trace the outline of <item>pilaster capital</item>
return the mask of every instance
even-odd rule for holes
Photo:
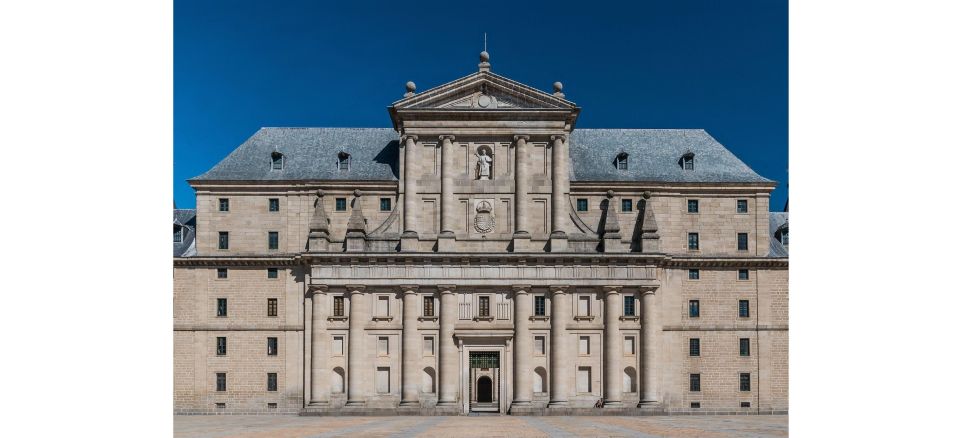
[[[555,295],[561,294],[565,294],[569,291],[566,290],[570,287],[566,285],[551,285],[550,287],[549,285],[549,290]]]
[[[528,135],[516,135],[513,137],[514,141],[519,143],[521,140],[525,142],[530,140],[530,136]]]
[[[456,289],[456,285],[437,285],[438,288],[441,294],[453,294]]]
[[[308,288],[308,296],[312,297],[314,295],[326,293],[328,290],[328,286],[326,285],[310,285]]]
[[[419,285],[400,285],[401,292],[405,295],[409,294],[413,294],[417,293],[419,289]]]
[[[643,286],[639,287],[639,293],[642,295],[653,295],[655,294],[658,287],[652,286]]]
[[[517,294],[526,294],[530,293],[531,285],[525,284],[527,285],[513,285],[512,287],[513,291]]]
[[[551,135],[550,138],[551,141],[558,141],[564,142],[567,140],[567,136],[565,135]]]
[[[366,285],[346,285],[349,294],[353,295],[354,294],[361,294],[365,293],[366,289]]]
[[[401,141],[405,143],[406,142],[410,140],[414,141],[415,143],[418,139],[418,135],[412,135],[406,134],[402,136],[401,137]]]
[[[444,141],[449,141],[451,142],[455,140],[455,136],[453,135],[441,135],[440,137],[439,135],[439,140],[443,142]]]

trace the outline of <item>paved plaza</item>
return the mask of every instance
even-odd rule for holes
[[[646,417],[522,417],[500,416],[440,417],[323,417],[222,415],[224,416],[174,416],[175,437],[241,437],[245,438],[288,437],[431,437],[454,438],[483,437],[713,437],[784,437],[788,435],[788,415],[740,416],[668,416]]]

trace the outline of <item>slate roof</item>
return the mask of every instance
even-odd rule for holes
[[[770,240],[770,251],[768,255],[770,257],[788,257],[788,249],[782,245],[781,242],[774,237],[777,230],[783,225],[788,223],[788,212],[769,212]]]
[[[181,243],[173,242],[173,257],[187,257],[196,255],[195,239],[196,223],[196,209],[173,209],[173,223],[175,227],[179,225],[183,227],[183,237]]]
[[[376,180],[394,181],[399,179],[399,138],[396,132],[388,128],[261,128],[222,161],[191,181],[234,180]],[[571,159],[571,181],[723,182],[766,183],[773,182],[757,174],[702,129],[577,129],[571,134],[570,149]],[[345,171],[337,169],[337,155],[341,150],[351,154],[351,167]],[[271,154],[274,150],[283,153],[285,162],[283,170],[271,170]],[[684,171],[678,161],[687,151],[694,154],[694,171]],[[619,152],[629,153],[628,170],[617,170],[614,161]]]

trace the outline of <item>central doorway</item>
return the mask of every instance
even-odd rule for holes
[[[470,412],[499,412],[500,398],[499,386],[501,381],[500,353],[495,351],[475,351],[469,353],[470,389]]]

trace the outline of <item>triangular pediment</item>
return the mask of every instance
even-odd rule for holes
[[[393,108],[397,110],[540,110],[575,109],[576,105],[560,96],[552,95],[496,74],[482,71],[410,96],[394,103]]]

